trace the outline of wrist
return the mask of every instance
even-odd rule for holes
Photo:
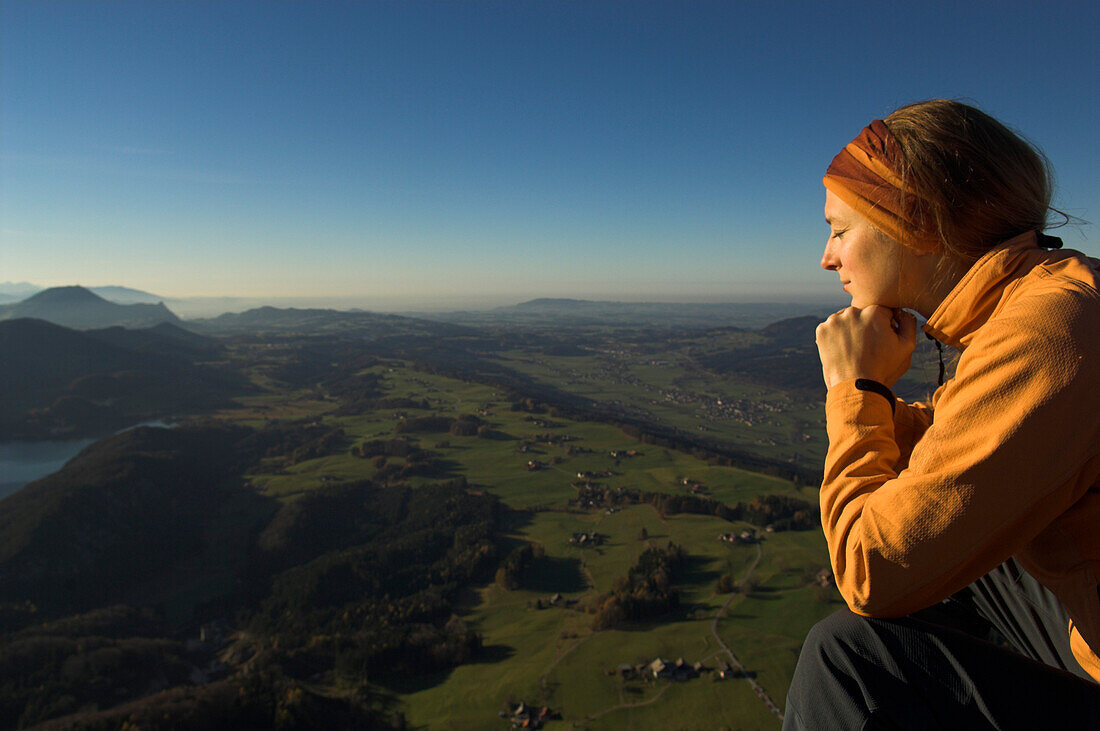
[[[893,414],[896,408],[896,398],[891,389],[881,382],[873,379],[863,378],[856,378],[854,384],[855,388],[861,391],[878,394],[887,400]]]

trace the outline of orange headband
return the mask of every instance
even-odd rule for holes
[[[825,187],[866,218],[877,228],[893,239],[921,252],[934,252],[942,248],[937,238],[920,231],[918,225],[906,215],[902,203],[902,182],[897,170],[901,167],[902,155],[896,140],[884,122],[876,119],[867,127],[832,160],[823,179]]]

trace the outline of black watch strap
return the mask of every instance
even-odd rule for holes
[[[857,378],[854,385],[858,390],[872,392],[876,393],[886,398],[890,405],[892,415],[896,408],[896,399],[891,389],[880,382],[871,379]]]

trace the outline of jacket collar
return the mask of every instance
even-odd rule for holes
[[[996,310],[1008,285],[1028,272],[1046,252],[1038,247],[1036,232],[1031,231],[1013,238],[992,249],[976,261],[931,315],[923,327],[924,331],[945,344],[958,348],[965,348],[978,330]]]

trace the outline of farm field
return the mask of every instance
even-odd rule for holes
[[[584,358],[515,352],[503,354],[508,365],[518,371],[571,392],[621,408],[624,412],[725,442],[735,448],[772,459],[802,466],[819,465],[824,456],[825,441],[819,427],[823,399],[793,395],[788,390],[755,384],[737,377],[723,377],[704,371],[690,354],[672,348],[659,356],[622,348],[602,350]]]
[[[816,490],[773,477],[709,463],[680,452],[637,441],[612,425],[520,410],[497,388],[416,370],[410,363],[394,360],[363,371],[378,380],[385,399],[411,405],[337,417],[330,402],[304,391],[279,405],[260,396],[241,400],[239,409],[221,413],[222,418],[250,423],[277,418],[304,418],[343,430],[351,446],[323,457],[258,469],[248,480],[261,493],[287,503],[327,483],[377,477],[380,464],[351,454],[356,444],[401,436],[434,456],[446,472],[435,477],[465,477],[472,490],[495,494],[510,511],[504,516],[509,543],[538,547],[538,557],[523,571],[518,587],[508,590],[494,583],[475,588],[461,603],[463,619],[481,635],[484,648],[479,659],[410,685],[392,688],[409,723],[416,728],[505,728],[499,712],[518,702],[548,707],[562,715],[547,728],[776,728],[802,637],[813,623],[841,606],[834,588],[818,587],[814,577],[827,564],[824,539],[818,530],[770,532],[750,523],[694,514],[661,515],[651,504],[638,503],[612,509],[572,505],[582,475],[611,491],[620,488],[675,495],[693,488],[729,506],[769,494],[816,502]],[[589,607],[631,569],[646,548],[665,548],[671,541],[689,557],[672,578],[680,598],[679,609],[658,619],[596,632]],[[708,670],[687,681],[619,676],[619,665],[639,666],[657,659],[703,664]],[[477,418],[482,436],[457,436],[444,430],[413,430],[423,417],[461,418]],[[729,660],[718,639],[732,650],[751,677],[718,679],[717,669]],[[717,540],[721,534],[759,534],[759,542],[736,544]],[[573,535],[598,534],[599,543],[584,548],[569,543]],[[735,592],[719,593],[717,583],[724,573],[734,578]],[[400,467],[403,458],[389,457],[382,463]],[[405,483],[431,480],[413,475]]]

